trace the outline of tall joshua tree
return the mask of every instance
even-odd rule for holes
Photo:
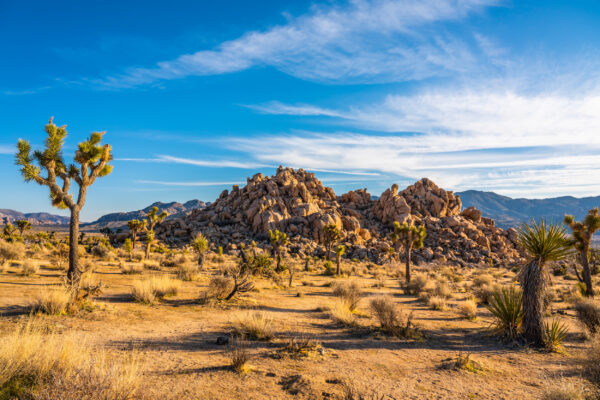
[[[529,224],[523,224],[519,229],[519,242],[529,255],[529,261],[522,269],[519,277],[523,292],[522,301],[524,314],[522,323],[523,335],[528,342],[535,346],[543,346],[545,341],[543,320],[544,310],[544,296],[549,280],[545,266],[547,262],[558,260],[566,256],[569,251],[569,244],[563,227],[555,223],[547,223],[545,219],[541,219],[539,223],[534,220]]]
[[[411,279],[411,257],[413,248],[418,249],[422,248],[427,234],[426,231],[425,226],[422,225],[418,227],[414,225],[412,220],[410,220],[401,224],[396,220],[393,225],[394,234],[397,235],[404,244],[405,252],[405,267],[406,283],[409,283]]]
[[[341,237],[341,233],[339,229],[336,224],[328,224],[323,227],[323,239],[326,249],[327,259],[330,260],[331,258],[331,251],[333,246]]]
[[[278,230],[269,230],[269,238],[271,243],[273,247],[273,252],[276,259],[276,271],[280,272],[281,268],[282,248],[288,244],[289,240],[288,235]]]
[[[132,247],[135,251],[135,248],[137,240],[137,235],[138,233],[146,228],[146,221],[144,220],[139,220],[135,219],[134,220],[130,220],[127,224],[130,231],[132,243]]]
[[[16,220],[15,222],[19,231],[20,236],[23,236],[24,232],[27,230],[31,229],[32,225],[28,220]]]
[[[582,222],[575,221],[573,215],[566,215],[564,219],[564,223],[569,226],[572,231],[573,238],[571,242],[579,252],[580,258],[583,268],[581,276],[575,266],[575,271],[579,281],[583,281],[586,286],[586,295],[590,297],[594,297],[589,261],[590,247],[594,233],[600,228],[600,217],[598,207],[588,211],[588,213]]]
[[[101,145],[102,138],[105,132],[93,132],[87,140],[80,143],[74,157],[75,163],[67,165],[63,159],[62,152],[67,133],[66,126],[57,127],[51,118],[45,129],[47,135],[44,150],[31,152],[31,147],[28,141],[19,139],[17,146],[16,164],[20,166],[22,175],[26,182],[34,181],[49,188],[52,205],[59,208],[66,208],[70,209],[69,264],[67,279],[71,286],[78,289],[82,272],[79,267],[78,258],[78,245],[80,213],[85,203],[88,187],[94,183],[97,178],[106,176],[112,172],[112,166],[108,164],[112,158],[111,147],[107,144]],[[76,182],[79,188],[77,198],[69,193],[72,181]],[[43,168],[46,172],[46,176],[41,176]],[[58,179],[62,180],[62,185],[57,184]]]
[[[345,246],[339,244],[336,248],[335,252],[337,268],[336,273],[337,276],[340,276],[341,272],[341,258],[342,256],[345,252]]]
[[[163,211],[158,215],[158,207],[154,206],[148,213],[146,217],[147,218],[146,233],[146,242],[145,257],[147,260],[150,254],[151,247],[154,241],[155,237],[154,228],[157,224],[161,222],[168,216],[168,212]]]

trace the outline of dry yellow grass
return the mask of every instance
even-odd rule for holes
[[[144,269],[144,264],[132,263],[128,263],[130,264],[122,264],[121,266],[121,270],[123,274],[139,274],[143,273]]]
[[[25,276],[30,276],[38,273],[39,269],[39,266],[35,263],[31,261],[27,260],[21,264],[20,273],[20,275]]]
[[[266,313],[257,311],[238,315],[236,316],[231,323],[234,333],[245,338],[255,340],[271,340],[274,336],[274,332],[272,327],[273,323],[273,319],[265,314]]]
[[[477,315],[477,304],[472,300],[467,300],[460,302],[458,305],[458,311],[459,313],[463,318],[472,320],[476,319]]]
[[[111,362],[104,352],[97,353],[83,340],[74,336],[54,333],[46,333],[46,328],[38,321],[32,319],[0,337],[0,388],[7,390],[9,398],[18,397],[28,392],[35,394],[35,398],[48,399],[52,398],[71,399],[86,397],[92,399],[128,399],[138,390],[141,377],[140,363],[133,356],[123,363]]]
[[[178,265],[176,273],[178,279],[185,281],[192,281],[196,279],[198,275],[198,266],[194,264],[185,263]]]
[[[356,324],[356,319],[355,315],[351,312],[351,303],[347,299],[341,298],[337,298],[329,308],[328,313],[331,319],[337,322],[347,326],[352,326]]]
[[[64,314],[71,298],[71,292],[62,287],[60,288],[45,288],[36,294],[31,304],[32,311],[53,315]]]
[[[447,303],[445,298],[441,296],[431,296],[428,300],[428,305],[434,310],[445,310],[447,307]]]
[[[152,304],[157,298],[160,299],[169,296],[173,296],[177,294],[181,287],[181,281],[176,280],[166,275],[155,275],[145,279],[136,281],[132,290],[132,295],[136,301],[147,304]]]

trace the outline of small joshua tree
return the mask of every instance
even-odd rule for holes
[[[327,259],[330,260],[331,258],[331,253],[333,246],[341,237],[341,232],[339,228],[338,228],[336,224],[328,224],[323,227],[323,241],[325,245],[326,249]]]
[[[79,143],[74,159],[75,163],[67,166],[62,155],[64,141],[67,135],[66,126],[57,127],[51,118],[45,129],[47,136],[44,150],[31,152],[31,147],[28,141],[20,139],[17,145],[16,163],[21,167],[22,176],[26,182],[34,181],[49,188],[52,205],[59,208],[68,208],[71,214],[70,221],[69,248],[69,266],[67,274],[67,280],[73,288],[78,289],[82,272],[78,262],[78,242],[80,213],[85,203],[88,187],[92,185],[98,177],[103,177],[111,173],[113,167],[108,163],[112,158],[110,145],[100,143],[105,132],[93,132],[87,141]],[[69,193],[72,180],[79,185],[77,200]],[[40,175],[42,168],[48,173],[44,178]],[[57,179],[62,180],[62,185],[57,184]]]
[[[124,242],[123,249],[128,253],[130,262],[132,259],[132,250],[133,252],[132,242],[131,238],[126,238]]]
[[[3,234],[6,241],[13,242],[15,241],[15,234],[16,228],[11,223],[7,222],[3,229]]]
[[[564,222],[572,231],[572,239],[571,243],[579,252],[579,257],[583,267],[581,276],[575,266],[576,275],[580,282],[584,282],[586,287],[586,296],[590,297],[594,297],[591,275],[591,271],[589,263],[590,247],[594,233],[600,228],[600,217],[598,207],[589,211],[583,222],[575,222],[573,215],[565,215]]]
[[[113,233],[112,229],[108,227],[104,227],[99,230],[99,232],[107,239],[111,238],[110,237]]]
[[[549,279],[544,268],[547,262],[559,260],[567,255],[569,250],[569,243],[565,236],[565,229],[558,224],[548,223],[543,219],[538,223],[534,219],[530,225],[524,224],[519,228],[519,243],[529,254],[530,260],[522,269],[519,277],[523,290],[522,301],[524,314],[522,324],[523,335],[528,342],[535,346],[543,346],[545,342],[543,318],[545,310],[545,294]]]
[[[341,245],[338,245],[336,248],[335,253],[337,266],[336,273],[337,276],[340,276],[341,272],[341,266],[340,268],[341,262],[341,258],[342,256],[345,252],[345,246]]]
[[[146,228],[146,221],[144,220],[139,220],[135,219],[134,220],[130,220],[127,224],[130,231],[133,249],[135,249],[136,244],[137,240],[137,235],[138,233]]]
[[[20,235],[22,237],[25,231],[31,229],[32,225],[28,220],[16,220],[15,222]]]
[[[208,239],[200,232],[194,239],[191,244],[192,248],[198,255],[198,266],[201,270],[204,264],[205,254],[208,251],[209,245]]]
[[[161,222],[168,216],[168,212],[163,211],[158,215],[158,207],[154,206],[148,213],[146,217],[147,218],[146,233],[146,243],[145,258],[148,259],[150,254],[151,247],[154,242],[155,236],[154,228],[157,224]]]
[[[281,271],[281,267],[282,249],[284,246],[288,244],[289,240],[288,235],[278,230],[269,230],[269,235],[270,241],[273,247],[273,254],[276,259],[276,271],[279,272]]]
[[[426,231],[425,226],[422,225],[418,227],[414,225],[412,220],[401,224],[397,221],[394,222],[394,233],[398,234],[404,244],[405,250],[405,265],[406,283],[410,283],[411,277],[410,273],[411,269],[411,254],[413,248],[418,249],[422,248],[427,234]]]

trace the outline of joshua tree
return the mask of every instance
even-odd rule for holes
[[[139,220],[135,219],[134,220],[130,220],[127,224],[131,234],[132,246],[134,250],[136,245],[137,239],[137,235],[138,233],[146,228],[146,221],[144,220]]]
[[[150,254],[151,247],[154,241],[155,237],[154,228],[157,224],[161,222],[168,216],[168,212],[163,211],[158,215],[158,207],[154,206],[148,213],[146,217],[147,218],[146,233],[146,243],[145,258],[148,259]]]
[[[340,276],[341,272],[340,263],[341,265],[341,258],[342,256],[345,252],[345,246],[341,245],[338,245],[336,248],[335,253],[337,266],[336,273],[337,276]]]
[[[191,244],[193,249],[198,255],[198,267],[202,270],[204,263],[205,253],[208,251],[209,243],[207,238],[200,232],[194,239]]]
[[[32,225],[28,220],[16,220],[15,222],[19,231],[20,236],[23,236],[23,233],[27,230],[31,229]]]
[[[289,240],[288,235],[278,230],[269,230],[269,235],[270,241],[273,247],[273,256],[276,257],[276,271],[280,272],[281,268],[282,248],[288,244]]]
[[[330,260],[331,258],[331,251],[333,246],[341,237],[341,233],[339,229],[336,224],[328,224],[323,227],[323,239],[326,249],[327,259]]]
[[[585,282],[586,288],[586,295],[590,297],[594,297],[589,261],[590,247],[594,233],[600,228],[600,217],[598,207],[589,211],[583,222],[575,222],[573,215],[566,215],[564,219],[564,223],[569,226],[572,231],[572,244],[579,252],[580,259],[583,267],[582,276],[578,272],[577,267],[574,268],[579,281]]]
[[[123,246],[124,250],[128,252],[130,262],[132,259],[132,252],[133,248],[132,246],[132,242],[131,238],[126,238]]]
[[[108,144],[101,145],[102,138],[105,132],[93,132],[88,140],[80,143],[74,157],[75,164],[66,165],[62,153],[65,138],[67,134],[66,126],[57,127],[51,118],[45,129],[47,136],[44,150],[31,152],[30,142],[21,139],[18,141],[17,148],[16,162],[21,168],[22,176],[26,182],[34,181],[49,188],[52,205],[59,208],[68,208],[71,214],[70,221],[69,248],[69,266],[67,274],[68,281],[72,287],[78,289],[82,272],[78,262],[78,249],[79,223],[80,213],[85,203],[88,186],[93,184],[98,177],[103,177],[111,173],[113,167],[108,163],[112,159],[111,148]],[[69,192],[73,180],[79,185],[77,200]],[[40,175],[42,167],[47,173],[46,178]],[[57,183],[57,179],[62,180],[62,186]]]
[[[426,231],[425,226],[422,225],[418,227],[414,225],[412,220],[405,222],[402,225],[396,220],[393,225],[395,235],[396,233],[404,244],[405,250],[405,265],[406,283],[409,283],[411,279],[411,254],[413,248],[418,249],[422,248],[427,234]]]
[[[7,222],[3,229],[3,233],[4,237],[7,241],[14,241],[14,237],[16,229],[11,223]]]
[[[524,336],[528,342],[535,346],[543,346],[545,341],[543,319],[545,305],[544,304],[545,292],[549,279],[544,268],[547,262],[558,260],[566,256],[569,251],[569,244],[565,236],[565,229],[558,224],[548,223],[543,218],[539,223],[534,220],[529,225],[523,224],[519,229],[519,243],[529,253],[530,259],[522,269],[519,277],[523,291],[522,299],[524,315],[522,324]]]
[[[110,235],[113,233],[112,229],[108,227],[104,227],[99,230],[100,233],[104,235],[106,239],[109,239]]]

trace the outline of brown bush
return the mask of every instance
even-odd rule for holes
[[[347,303],[348,307],[351,312],[356,309],[363,295],[362,291],[358,283],[354,282],[347,283],[343,282],[339,282],[334,285],[333,290],[333,295],[340,298],[344,299]]]
[[[592,335],[597,333],[600,329],[600,305],[593,300],[589,299],[582,299],[575,304],[575,308],[577,315],[577,317],[580,322],[587,330]]]

